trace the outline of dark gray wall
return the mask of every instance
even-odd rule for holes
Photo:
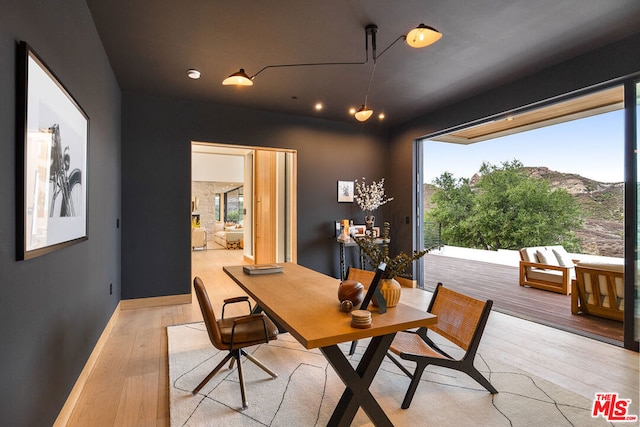
[[[116,224],[120,209],[120,92],[94,27],[88,8],[83,0],[48,1],[17,0],[1,2],[0,11],[0,148],[0,290],[0,424],[8,426],[41,426],[53,423],[96,342],[120,298],[120,239]],[[27,261],[16,262],[15,166],[15,64],[17,40],[26,40],[57,75],[90,117],[90,135],[88,167],[89,199],[88,241]],[[109,295],[109,283],[113,283],[114,293]]]
[[[0,420],[3,425],[51,425],[121,296],[129,298],[188,293],[190,288],[189,214],[190,186],[190,144],[191,140],[298,149],[298,259],[301,264],[337,277],[338,271],[337,246],[332,238],[331,221],[345,217],[359,220],[362,214],[355,204],[339,204],[336,200],[336,180],[360,178],[387,178],[387,192],[396,199],[382,211],[394,224],[394,245],[410,251],[412,224],[403,224],[404,217],[412,218],[412,142],[420,136],[632,73],[640,70],[640,37],[629,39],[442,110],[431,113],[395,129],[389,150],[386,136],[370,125],[343,124],[125,93],[120,113],[120,93],[83,0],[6,0],[0,9],[0,190],[0,263],[0,379]],[[15,44],[18,39],[28,41],[61,79],[90,117],[89,188],[89,241],[29,261],[15,262]],[[120,116],[122,120],[122,167],[120,157]],[[122,228],[116,228],[122,202]],[[109,296],[108,283],[114,284],[114,294]]]
[[[376,135],[377,127],[357,123],[347,124],[202,103],[124,93],[123,97],[122,190],[122,267],[123,299],[190,293],[191,276],[190,257],[190,165],[192,141],[293,149],[298,151],[298,263],[338,278],[338,247],[333,237],[332,221],[347,217],[363,224],[363,215],[355,203],[337,203],[337,181],[365,177],[370,180],[378,180],[384,176],[387,148],[384,136]]]
[[[415,179],[415,168],[408,167],[413,161],[413,149],[414,141],[422,137],[447,130],[461,125],[473,123],[489,117],[532,105],[595,86],[619,81],[626,76],[640,73],[640,33],[629,38],[566,61],[537,73],[468,99],[463,102],[426,114],[391,130],[390,139],[390,149],[389,190],[396,198],[386,214],[392,219],[405,217],[415,203],[414,193],[410,190]],[[416,218],[411,214],[412,226],[397,227],[392,231],[396,242],[404,246],[395,249],[411,250],[413,220]]]

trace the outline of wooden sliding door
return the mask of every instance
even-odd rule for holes
[[[255,245],[254,258],[256,264],[272,263],[277,261],[276,243],[277,239],[277,152],[273,151],[256,150],[255,155],[254,196],[254,226]]]

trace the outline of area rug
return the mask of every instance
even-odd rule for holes
[[[186,426],[325,426],[345,387],[319,350],[307,350],[288,334],[280,334],[278,339],[249,349],[250,353],[279,374],[275,380],[247,360],[243,365],[249,407],[242,411],[237,369],[225,367],[196,395],[190,393],[225,355],[211,345],[204,324],[200,322],[167,327],[169,360],[170,413],[171,427]],[[498,390],[498,394],[492,395],[463,373],[436,367],[427,367],[409,410],[399,408],[410,381],[393,363],[385,359],[371,386],[372,393],[395,426],[581,426],[611,425],[602,418],[591,418],[591,401],[559,386],[500,362],[478,355],[475,364]],[[368,426],[373,425],[364,412],[359,410],[352,426]],[[355,354],[350,359],[355,367],[368,342],[360,341]],[[346,343],[344,349],[346,355],[350,345]]]

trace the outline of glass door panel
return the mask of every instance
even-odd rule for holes
[[[640,234],[638,234],[640,229],[640,224],[637,223],[639,221],[640,215],[638,215],[638,200],[640,200],[640,178],[638,175],[638,152],[637,143],[640,138],[640,128],[638,125],[638,116],[640,116],[640,83],[636,83],[636,95],[635,124],[636,139],[633,152],[635,158],[634,163],[636,167],[636,231],[635,252],[635,270],[634,293],[635,298],[634,311],[634,337],[635,341],[640,341],[640,290],[638,286],[638,281],[640,264],[638,261],[638,242],[640,242]]]

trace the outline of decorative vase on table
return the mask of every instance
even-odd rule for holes
[[[401,286],[397,280],[393,279],[381,279],[379,286],[379,290],[381,294],[385,299],[387,307],[395,307],[398,303],[400,298],[401,292]],[[375,295],[372,301],[374,306],[378,306]]]
[[[366,215],[365,218],[365,223],[367,231],[369,231],[373,230],[375,223],[375,216],[373,215]]]
[[[373,181],[371,184],[366,184],[364,176],[360,183],[357,179],[355,182],[355,190],[354,199],[360,208],[365,214],[365,219],[367,234],[371,235],[374,226],[375,218],[371,213],[375,212],[379,207],[394,199],[386,197],[384,190],[384,177],[378,182]]]
[[[344,280],[339,284],[338,293],[338,298],[341,303],[348,299],[354,305],[352,306],[357,306],[361,304],[364,299],[365,293],[364,286],[360,282],[352,280]]]

